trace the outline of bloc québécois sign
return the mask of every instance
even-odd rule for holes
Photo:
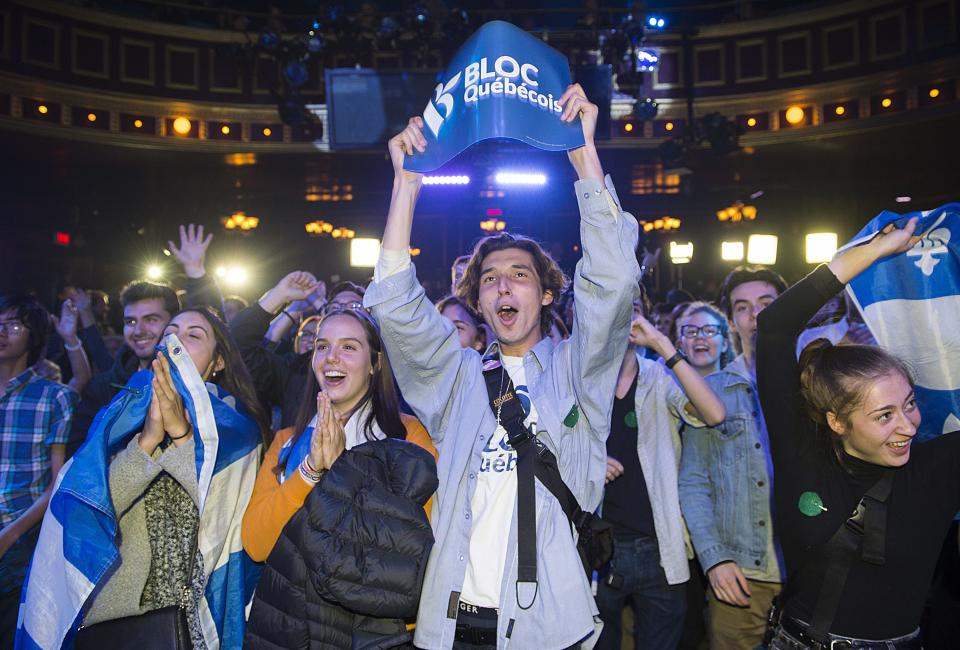
[[[579,119],[566,124],[560,120],[563,110],[558,100],[571,82],[568,62],[562,54],[545,43],[513,25],[502,21],[490,21],[476,31],[457,52],[438,84],[423,113],[423,134],[427,142],[426,152],[406,156],[404,168],[410,171],[425,172],[436,170],[473,144],[490,138],[510,138],[547,151],[567,151],[585,144]]]

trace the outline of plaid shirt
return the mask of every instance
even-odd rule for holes
[[[0,529],[16,519],[40,497],[51,481],[50,445],[66,443],[77,395],[73,390],[66,386],[39,377],[31,368],[9,380],[5,394],[0,395]]]

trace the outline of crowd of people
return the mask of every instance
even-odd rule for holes
[[[422,288],[408,252],[421,175],[403,169],[404,158],[426,149],[420,117],[388,143],[395,180],[373,282],[326,284],[307,271],[293,270],[254,303],[222,294],[203,264],[212,238],[201,226],[180,226],[180,244],[168,246],[187,277],[182,288],[136,279],[121,290],[122,331],[109,324],[107,293],[69,288],[55,316],[29,295],[0,299],[0,646],[133,648],[144,629],[169,632],[164,648],[620,648],[626,631],[637,648],[921,648],[919,625],[936,565],[960,504],[960,437],[951,433],[913,446],[920,418],[908,365],[880,348],[842,292],[845,284],[873,263],[913,246],[915,221],[841,254],[790,288],[773,268],[738,267],[728,274],[714,303],[673,291],[669,302],[651,304],[645,280],[655,253],[638,262],[638,222],[624,210],[593,144],[598,109],[575,84],[560,99],[563,121],[581,120],[586,145],[571,152],[583,255],[571,280],[534,240],[510,232],[488,236],[452,264],[451,294],[433,305]]]

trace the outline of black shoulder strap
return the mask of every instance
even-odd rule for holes
[[[506,429],[509,444],[517,451],[518,515],[518,577],[516,588],[518,606],[522,609],[529,609],[535,600],[538,591],[537,566],[535,477],[537,452],[533,433],[524,426],[525,417],[512,381],[501,365],[483,371],[491,407],[500,424]],[[527,585],[521,598],[521,585]]]
[[[894,476],[894,471],[887,471],[882,478],[867,491],[858,504],[852,516],[845,521],[824,547],[828,560],[827,570],[818,597],[808,631],[809,635],[818,642],[825,642],[835,617],[849,572],[856,558],[858,547],[863,561],[878,565],[885,564],[885,551],[887,502],[891,489]]]

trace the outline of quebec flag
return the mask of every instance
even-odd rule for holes
[[[919,217],[916,233],[922,233],[922,237],[913,248],[903,253],[879,260],[849,283],[847,290],[861,310],[867,325],[881,346],[907,362],[914,372],[917,399],[923,416],[919,434],[920,441],[960,429],[960,292],[960,203],[951,203],[932,210],[901,215],[887,211],[881,213],[865,226],[842,250],[865,243],[890,223],[901,229],[912,217]]]

